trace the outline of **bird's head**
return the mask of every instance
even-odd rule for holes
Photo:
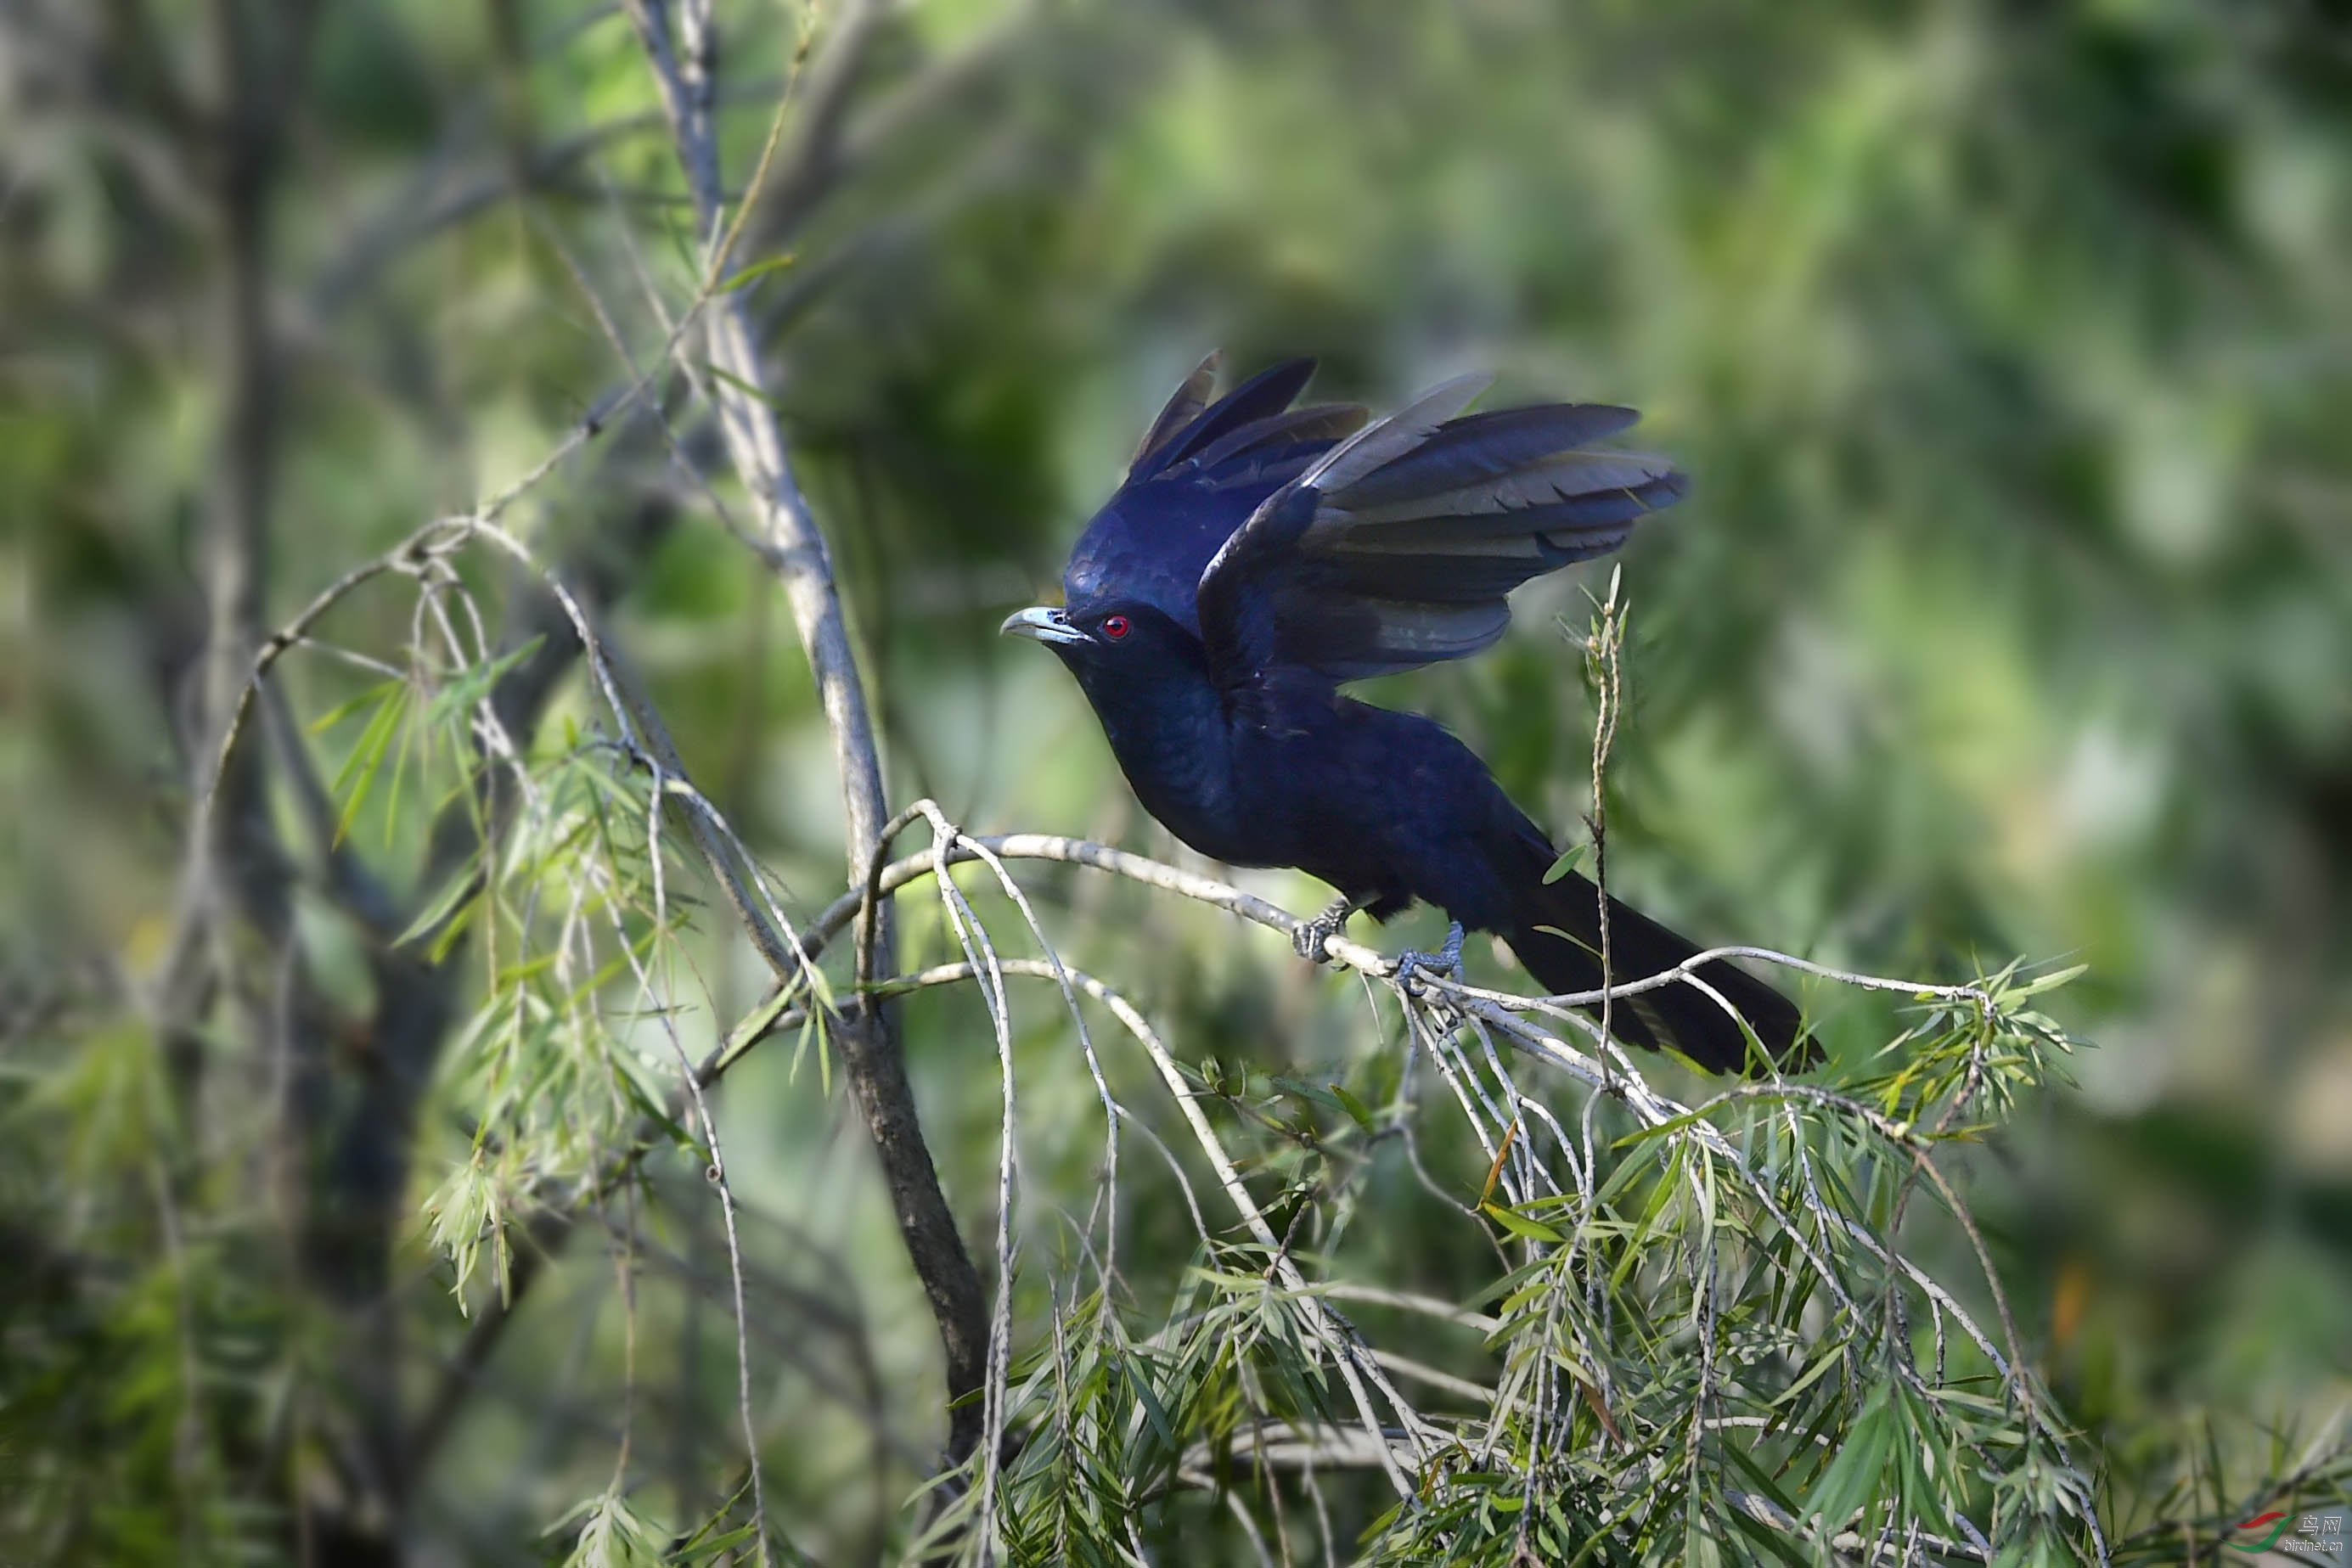
[[[1199,642],[1190,630],[1154,606],[1139,601],[1108,601],[1065,608],[1039,606],[1020,611],[1002,622],[1001,632],[1044,643],[1070,668],[1090,697],[1098,699],[1114,691],[1135,691],[1174,679],[1197,678],[1205,674],[1205,659]]]

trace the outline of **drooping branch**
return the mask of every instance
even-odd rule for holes
[[[1860,1317],[1855,1291],[1830,1244],[1832,1231],[1853,1243],[1929,1299],[1939,1315],[1964,1332],[2011,1390],[2031,1436],[2051,1446],[2070,1496],[2087,1503],[2089,1485],[2074,1467],[2061,1435],[2049,1425],[2047,1396],[2021,1379],[2020,1347],[1993,1267],[1957,1191],[1927,1158],[1935,1139],[1850,1094],[1811,1083],[1748,1082],[1688,1106],[1658,1092],[1612,1047],[1591,1019],[1570,1014],[1594,1044],[1591,1055],[1535,1027],[1517,1010],[1475,994],[1411,993],[1399,985],[1396,991],[1414,1015],[1429,1012],[1433,1035],[1464,1026],[1501,1031],[1523,1051],[1564,1071],[1590,1089],[1621,1103],[1640,1126],[1689,1150],[1707,1169],[1727,1174],[1777,1234],[1787,1237],[1802,1271],[1811,1273],[1844,1317]],[[1808,1180],[1795,1198],[1780,1197],[1751,1156],[1706,1118],[1731,1103],[1798,1101],[1848,1121],[1880,1145],[1913,1161],[1970,1239],[2000,1320],[1998,1339],[1979,1326],[1949,1291],[1895,1249],[1892,1237],[1825,1203]],[[991,863],[1026,857],[1089,865],[1286,932],[1298,925],[1297,917],[1226,884],[1100,845],[1042,835],[1013,835],[983,841],[949,834],[938,849],[879,868],[864,896],[842,904],[859,904],[966,860]],[[1286,1260],[1216,1137],[1200,1115],[1196,1092],[1183,1081],[1146,1022],[1102,983],[1066,965],[1049,951],[1049,959],[989,957],[991,974],[1048,979],[1083,990],[1110,1009],[1150,1054],[1246,1225],[1275,1258],[1286,1294],[1329,1296],[1281,1265]],[[2007,1008],[1984,987],[1941,987],[1853,975],[1855,984],[1922,992],[1969,1009]],[[876,982],[876,988],[890,992],[982,979],[982,966],[969,960]],[[1369,1465],[1412,1456],[1374,1426],[1353,1443],[1355,1462]],[[1968,1542],[1915,1535],[1929,1552],[1965,1560],[1986,1560],[1980,1536],[1962,1521]],[[820,945],[839,931],[856,911],[836,904],[812,925],[803,941]],[[1355,1362],[1334,1342],[1339,1370],[1414,1372],[1363,1347],[1364,1361]],[[1487,1064],[1512,1103],[1549,1120],[1549,1113],[1517,1088],[1489,1046]],[[755,1016],[734,1031],[732,1052],[714,1059],[712,1071],[723,1071],[763,1026]],[[1368,950],[1341,960],[1373,972],[1393,971],[1393,961]],[[1493,1394],[1491,1408],[1530,1409],[1527,1396],[1507,1387]],[[1484,1115],[1499,1128],[1507,1113],[1474,1083]],[[1777,1529],[1811,1533],[1816,1525],[1780,1516],[1764,1521]],[[1914,1371],[1898,1366],[1895,1373],[1924,1400],[1931,1392]],[[1861,1539],[1830,1522],[1821,1532],[1850,1546]],[[1590,1385],[1583,1393],[1608,1422],[1606,1409]],[[1680,970],[1632,985],[1674,982]],[[2103,1562],[2106,1552],[2093,1521],[2094,1548]],[[1810,1234],[1800,1223],[1807,1209],[1818,1227]],[[1507,1137],[1496,1165],[1511,1148]],[[1511,998],[1524,1008],[1538,999]],[[1475,1123],[1480,1113],[1465,1103]]]
[[[1343,1318],[1328,1310],[1276,1234],[1199,1104],[1200,1095],[1189,1086],[1158,1033],[1126,998],[1092,976],[1055,960],[996,959],[991,967],[1003,975],[1051,980],[1080,989],[1108,1009],[1150,1057],[1252,1239],[1269,1255],[1271,1274],[1299,1301],[1349,1391],[1362,1423],[1361,1437],[1376,1447],[1383,1470],[1401,1497],[1411,1497],[1413,1484],[1390,1452],[1370,1392],[1376,1387],[1403,1422],[1407,1438],[1401,1444],[1405,1460],[1417,1464],[1429,1455],[1429,1439],[1436,1435],[1389,1382],[1380,1363]],[[891,988],[910,989],[975,980],[981,967],[969,962],[939,967],[885,983]]]

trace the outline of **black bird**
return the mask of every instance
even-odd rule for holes
[[[1454,922],[1444,955],[1409,957],[1430,970],[1457,967],[1463,927],[1501,933],[1536,978],[1555,993],[1598,988],[1600,926],[1594,886],[1576,874],[1545,883],[1557,852],[1465,745],[1433,721],[1341,696],[1341,683],[1473,653],[1493,643],[1508,622],[1507,592],[1528,579],[1619,548],[1640,516],[1680,498],[1685,481],[1663,460],[1594,447],[1637,422],[1632,409],[1556,403],[1463,414],[1491,378],[1449,381],[1377,423],[1353,404],[1291,408],[1315,368],[1306,360],[1274,366],[1212,403],[1214,355],[1180,388],[1142,441],[1125,482],[1077,541],[1065,575],[1066,607],[1022,610],[1002,630],[1046,643],[1076,674],[1141,804],[1189,846],[1232,865],[1300,868],[1341,892],[1301,945],[1313,956],[1355,909],[1383,920],[1420,899],[1442,907]],[[1706,1070],[1762,1069],[1734,1021],[1702,990],[1680,982],[1617,1000],[1612,1023],[1633,1044],[1672,1047]],[[1697,973],[1739,1011],[1777,1061],[1809,1057],[1797,1009],[1774,989],[1719,960]],[[1685,938],[1612,899],[1611,967],[1619,983],[1673,967],[1698,951]]]

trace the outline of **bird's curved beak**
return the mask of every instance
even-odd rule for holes
[[[1007,618],[1000,627],[1000,634],[1019,636],[1052,645],[1073,645],[1089,643],[1094,640],[1086,632],[1071,623],[1065,610],[1037,605],[1023,610]]]

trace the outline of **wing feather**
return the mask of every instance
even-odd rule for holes
[[[1261,502],[1363,421],[1361,410],[1336,407],[1286,413],[1314,371],[1312,361],[1295,361],[1273,366],[1212,402],[1218,361],[1212,355],[1172,395],[1140,445],[1126,480],[1092,517],[1073,547],[1063,574],[1066,597],[1072,605],[1120,598],[1151,605],[1181,622],[1196,628],[1197,589],[1202,567]]]
[[[1222,364],[1222,350],[1212,350],[1180,385],[1139,442],[1130,461],[1130,473],[1142,469],[1147,460],[1192,423],[1208,407]]]
[[[1311,678],[1332,684],[1465,656],[1492,644],[1509,623],[1508,592],[1528,579],[1620,548],[1641,516],[1680,499],[1686,481],[1663,458],[1590,447],[1635,423],[1633,410],[1598,404],[1559,404],[1463,414],[1489,380],[1473,375],[1444,383],[1334,446],[1258,507],[1210,560],[1196,594],[1203,641],[1219,680],[1231,692]]]
[[[1366,408],[1352,404],[1324,404],[1292,410],[1241,425],[1199,451],[1189,459],[1204,470],[1215,470],[1236,455],[1255,450],[1294,447],[1309,443],[1329,443],[1355,434],[1370,415]]]
[[[1362,531],[1386,524],[1411,523],[1435,517],[1502,517],[1602,495],[1633,492],[1677,479],[1671,465],[1657,457],[1605,452],[1566,454],[1529,466],[1445,489],[1429,489],[1399,497],[1391,489],[1368,501],[1364,486],[1330,497],[1328,506],[1335,518],[1344,517],[1350,530]]]
[[[1200,413],[1129,473],[1130,482],[1176,467],[1242,427],[1282,413],[1303,390],[1316,369],[1314,360],[1302,359],[1281,362],[1252,377]]]
[[[1328,495],[1335,494],[1414,449],[1490,386],[1495,377],[1477,371],[1440,383],[1392,414],[1369,425],[1323,456],[1301,476],[1299,483]]]
[[[1558,404],[1484,412],[1449,420],[1415,448],[1345,487],[1345,500],[1358,511],[1517,473],[1539,459],[1585,446],[1622,433],[1638,421],[1636,411],[1611,405]]]

